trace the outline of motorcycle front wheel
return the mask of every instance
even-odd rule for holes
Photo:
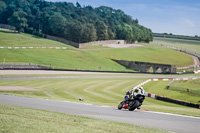
[[[118,109],[121,110],[123,106],[123,102],[122,102],[118,105]]]
[[[136,109],[139,105],[139,101],[137,100],[133,101],[132,100],[129,104],[129,111],[132,111]]]

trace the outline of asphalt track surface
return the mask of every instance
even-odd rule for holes
[[[103,106],[87,104],[82,103],[78,103],[63,101],[57,101],[42,99],[32,98],[22,97],[7,95],[1,95],[0,93],[0,104],[6,104],[26,107],[38,109],[51,111],[70,114],[83,116],[107,120],[119,122],[131,124],[140,126],[153,128],[170,131],[170,132],[191,133],[199,133],[200,129],[200,118],[198,117],[194,117],[179,115],[165,113],[161,113],[149,111],[144,111],[134,110],[136,111],[119,110],[115,107]]]
[[[48,77],[50,76],[41,77],[43,76],[37,77],[22,77],[24,76],[20,77],[0,77],[0,80],[31,80],[46,79],[127,79],[134,78],[132,79],[137,78],[145,78],[143,79],[147,78],[145,79],[154,78],[192,78],[195,76],[177,76],[179,75],[175,76],[167,76],[163,75],[165,76],[56,76]]]

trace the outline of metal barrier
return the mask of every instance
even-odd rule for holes
[[[28,63],[0,63],[0,69],[26,69],[24,70],[30,69],[34,69],[32,70],[37,69],[37,70],[40,69],[51,69],[51,67],[47,66],[40,65],[36,64]]]

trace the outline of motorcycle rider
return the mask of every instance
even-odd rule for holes
[[[139,109],[140,109],[143,102],[144,102],[145,97],[144,93],[145,95],[145,89],[144,91],[143,87],[139,87],[138,90],[136,87],[135,91],[134,96],[136,96],[140,97],[140,103],[139,107],[136,108]]]
[[[140,109],[143,102],[145,98],[144,94],[145,92],[143,88],[144,87],[140,87],[136,88],[133,88],[133,90],[129,90],[126,94],[124,98],[124,100],[126,103],[132,94],[132,92],[134,96],[141,97],[140,102],[140,104],[138,108],[136,109]]]

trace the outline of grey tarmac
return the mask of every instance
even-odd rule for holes
[[[51,111],[69,114],[89,117],[119,122],[131,124],[140,126],[153,128],[170,131],[170,132],[185,133],[199,133],[200,129],[200,117],[194,117],[179,115],[163,113],[148,111],[143,111],[137,110],[135,111],[119,110],[115,107],[103,106],[72,102],[62,101],[56,101],[44,99],[31,98],[23,97],[8,95],[4,95],[0,94],[0,104],[6,104],[26,107],[38,109]]]

